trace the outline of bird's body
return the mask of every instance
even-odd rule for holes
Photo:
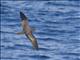
[[[31,42],[33,46],[33,48],[38,49],[38,44],[36,39],[35,36],[33,36],[31,27],[30,27],[28,23],[28,19],[21,11],[20,13],[21,21],[23,22],[21,22],[23,29],[23,31],[26,36],[27,38],[28,36],[28,38]]]

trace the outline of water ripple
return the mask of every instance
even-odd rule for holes
[[[79,1],[32,1],[34,2],[30,1],[1,1],[1,6],[0,4],[1,11],[0,16],[1,14],[1,31],[0,29],[1,37],[1,59],[4,60],[36,60],[80,60],[78,57],[80,56],[80,10],[79,6],[80,7]],[[37,39],[38,41],[39,47],[39,51],[33,50],[31,42],[28,39],[27,40],[25,35],[16,35],[16,32],[18,32],[22,31],[20,15],[19,14],[22,10],[27,17],[28,15],[29,21],[30,26],[35,28],[36,29],[33,33]]]

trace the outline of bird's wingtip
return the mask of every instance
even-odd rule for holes
[[[20,16],[22,20],[26,20],[27,18],[21,10],[20,12]]]

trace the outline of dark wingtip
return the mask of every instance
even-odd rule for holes
[[[37,40],[34,45],[34,49],[36,50],[40,50],[39,49],[38,45]]]
[[[25,13],[21,12],[20,13],[21,20],[26,20],[28,18],[23,14]]]
[[[36,50],[40,50],[39,49],[38,47],[36,47],[32,49]]]

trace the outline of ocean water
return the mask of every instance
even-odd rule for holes
[[[1,37],[1,46],[0,44],[1,50],[1,60],[80,60],[80,1],[69,1],[65,0],[67,1],[1,1],[0,7],[1,9],[1,14],[0,12],[1,20],[1,31],[0,29]],[[24,34],[22,35],[17,35],[16,32],[18,32],[22,31],[20,15],[20,11],[21,11],[27,16],[28,16],[30,26],[36,30],[33,33],[37,39],[39,46],[39,50],[33,50],[31,42],[28,40]]]

